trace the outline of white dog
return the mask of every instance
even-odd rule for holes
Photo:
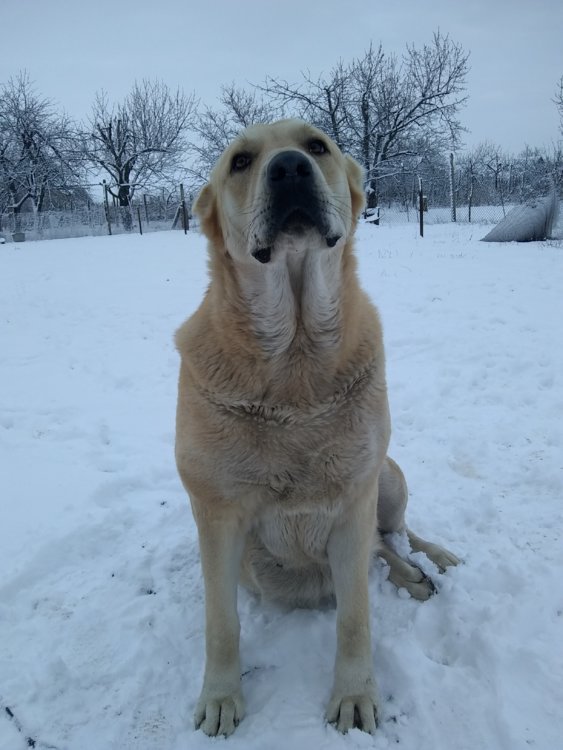
[[[206,595],[206,671],[195,720],[208,735],[230,734],[245,712],[240,682],[237,588],[239,580],[258,594],[293,606],[312,606],[334,597],[337,607],[337,647],[334,682],[326,717],[344,732],[354,725],[373,733],[377,720],[377,692],[372,666],[367,573],[374,553],[390,564],[390,579],[419,599],[428,598],[434,587],[418,568],[396,555],[381,539],[382,532],[406,531],[413,549],[423,551],[442,569],[459,561],[452,554],[415,536],[405,528],[406,485],[399,467],[386,456],[390,430],[381,326],[377,312],[358,284],[352,238],[363,203],[362,172],[325,134],[299,120],[249,127],[223,154],[194,206],[209,241],[211,282],[202,304],[176,335],[181,361],[177,422],[177,465],[191,502],[198,528]]]

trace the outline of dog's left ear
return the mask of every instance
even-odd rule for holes
[[[223,237],[222,236],[217,207],[215,192],[211,184],[207,183],[202,189],[197,197],[193,207],[194,213],[199,217],[202,230],[209,240],[214,242]]]
[[[363,169],[357,161],[347,154],[345,156],[346,170],[351,198],[352,208],[352,216],[354,221],[358,218],[365,205],[364,176]]]

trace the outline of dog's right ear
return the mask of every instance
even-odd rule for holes
[[[202,230],[209,240],[216,242],[222,238],[222,234],[220,225],[215,192],[211,184],[207,183],[201,190],[193,206],[194,213],[198,216]]]

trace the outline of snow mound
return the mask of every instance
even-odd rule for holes
[[[481,241],[494,242],[523,242],[544,240],[552,237],[553,229],[557,222],[559,210],[559,201],[555,187],[549,195],[534,202],[515,207],[509,211],[502,221],[485,236]]]

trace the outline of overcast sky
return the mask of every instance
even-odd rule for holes
[[[125,96],[135,79],[160,78],[171,86],[195,91],[202,100],[212,105],[223,83],[261,82],[267,73],[297,82],[301,69],[316,75],[330,68],[340,57],[345,61],[362,54],[369,44],[382,42],[385,51],[401,53],[406,43],[424,44],[438,28],[471,53],[467,92],[470,99],[460,118],[470,132],[464,139],[469,146],[487,139],[515,152],[528,145],[549,145],[558,138],[558,116],[552,100],[558,79],[563,75],[563,0],[386,0],[274,0],[121,0],[0,0],[0,82],[26,68],[40,93],[57,101],[69,114],[80,119],[88,113],[95,91],[105,89],[113,100]]]

